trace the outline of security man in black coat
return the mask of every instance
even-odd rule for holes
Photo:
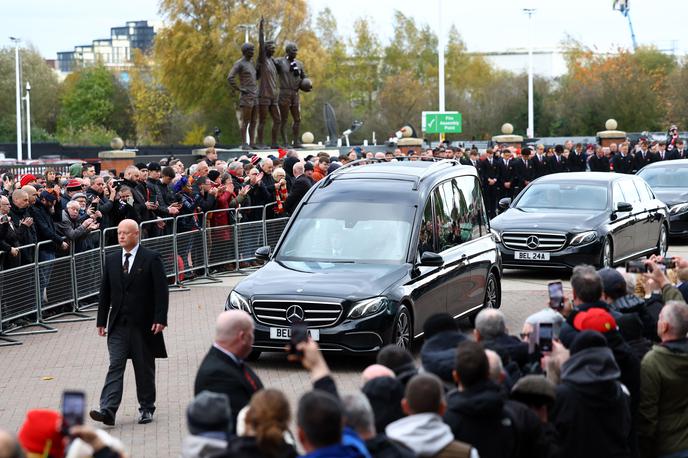
[[[607,156],[610,150],[607,146],[602,148],[598,148],[594,156],[591,156],[588,163],[591,171],[596,172],[610,172],[610,162]]]
[[[521,173],[519,159],[513,157],[513,153],[506,148],[503,152],[502,165],[501,169],[502,171],[502,183],[501,198],[507,197],[509,198],[513,198],[517,195],[521,188],[522,179],[520,173]]]
[[[648,150],[648,144],[646,140],[640,140],[640,150],[635,152],[634,161],[634,171],[636,172],[640,170],[645,166],[656,161],[655,155]]]
[[[526,186],[536,178],[535,164],[532,158],[531,150],[528,146],[522,149],[520,161],[520,174],[523,188]]]
[[[481,162],[481,168],[479,173],[482,181],[488,214],[489,218],[494,218],[497,213],[497,202],[502,182],[501,179],[502,163],[500,159],[494,157],[493,149],[486,149],[486,157]]]
[[[532,157],[535,174],[535,179],[550,173],[546,155],[544,151],[544,145],[537,145],[535,155]]]
[[[100,291],[96,325],[100,336],[106,336],[110,362],[100,401],[100,409],[91,411],[90,416],[93,420],[114,426],[116,414],[122,399],[124,373],[127,359],[131,359],[134,368],[139,411],[138,424],[150,423],[155,409],[156,392],[155,385],[155,358],[166,358],[167,354],[162,332],[167,325],[169,293],[164,267],[159,254],[139,244],[139,227],[134,220],[126,219],[118,224],[118,242],[122,249],[110,254],[105,261]]]
[[[627,174],[633,174],[633,160],[632,156],[628,153],[628,143],[622,143],[619,148],[619,152],[614,155],[611,160],[611,164],[614,172],[618,173]]]

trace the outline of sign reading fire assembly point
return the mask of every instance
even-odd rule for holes
[[[445,134],[462,133],[462,117],[461,113],[453,111],[449,112],[438,112],[424,111],[422,114],[422,131],[426,134]]]

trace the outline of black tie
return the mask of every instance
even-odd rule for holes
[[[127,275],[129,274],[129,258],[131,257],[131,253],[125,253],[125,260],[122,267],[123,271],[124,274]]]

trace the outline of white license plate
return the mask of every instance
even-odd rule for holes
[[[544,252],[528,252],[516,251],[514,254],[515,260],[543,261],[550,261],[550,253]]]
[[[270,338],[280,340],[289,340],[291,337],[291,328],[278,328],[270,327]],[[308,335],[315,341],[319,341],[320,334],[318,329],[308,329]]]

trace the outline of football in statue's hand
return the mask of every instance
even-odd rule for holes
[[[305,78],[301,81],[300,86],[300,90],[304,91],[305,92],[310,92],[312,89],[312,82],[309,78]]]

